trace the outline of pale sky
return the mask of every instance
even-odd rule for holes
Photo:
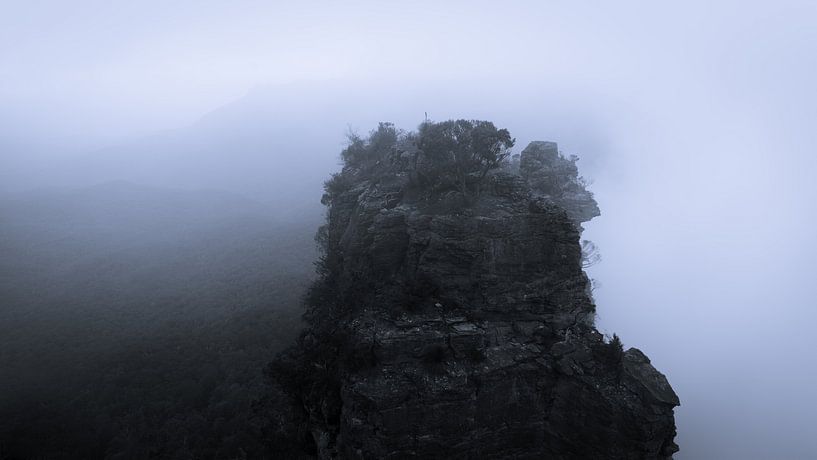
[[[699,85],[702,78],[711,86],[701,89],[719,94],[752,90],[740,85],[743,71],[753,74],[749,83],[773,79],[786,89],[799,77],[789,67],[812,70],[815,57],[807,48],[814,40],[814,3],[769,2],[765,5],[739,1],[666,3],[640,2],[591,3],[561,2],[393,2],[146,1],[4,1],[0,24],[0,98],[75,124],[103,119],[106,127],[125,134],[137,123],[147,129],[178,127],[239,96],[256,85],[328,78],[419,79],[427,80],[485,78],[579,89],[614,98],[667,98],[672,85]],[[79,131],[94,131],[93,127],[76,126]]]

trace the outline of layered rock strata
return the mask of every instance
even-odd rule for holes
[[[444,206],[421,199],[411,190],[412,174],[398,171],[383,175],[344,170],[345,182],[329,199],[328,222],[319,235],[326,248],[322,277],[310,295],[309,327],[296,347],[281,356],[271,368],[294,402],[289,426],[278,429],[300,437],[286,447],[322,458],[556,458],[619,459],[670,458],[676,450],[673,408],[680,402],[664,376],[652,367],[648,358],[635,347],[625,351],[594,329],[595,308],[588,278],[582,268],[580,224],[599,214],[596,203],[579,178],[575,162],[562,157],[554,143],[534,142],[522,151],[520,159],[486,176],[476,200],[464,207]]]

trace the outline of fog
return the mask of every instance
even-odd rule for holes
[[[76,191],[125,183],[164,193],[217,193],[230,203],[195,214],[234,220],[236,207],[263,219],[252,224],[312,232],[321,216],[321,184],[338,166],[338,156],[348,130],[366,133],[382,120],[412,130],[424,119],[474,118],[491,120],[517,137],[517,154],[530,140],[553,140],[565,154],[576,154],[603,212],[584,231],[600,248],[603,261],[589,270],[597,282],[598,328],[646,352],[673,385],[682,402],[677,410],[679,459],[809,458],[817,455],[817,413],[812,395],[817,383],[817,337],[812,332],[817,315],[811,284],[817,272],[817,252],[812,242],[817,219],[814,147],[817,143],[817,5],[812,2],[617,2],[600,6],[570,2],[303,2],[299,3],[191,1],[166,2],[32,1],[5,4],[0,19],[0,190],[5,204],[33,203],[36,196],[71,198]],[[149,229],[110,242],[112,250],[154,233]],[[0,222],[10,233],[18,217],[9,204]],[[148,208],[165,198],[146,200]]]

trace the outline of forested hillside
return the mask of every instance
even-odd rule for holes
[[[269,357],[292,340],[300,326],[300,297],[313,271],[315,221],[280,222],[271,217],[266,206],[225,192],[159,189],[120,182],[73,190],[49,190],[7,197],[0,202],[0,366],[0,458],[255,458],[264,452],[252,433],[264,427],[251,408],[265,386],[262,370]]]

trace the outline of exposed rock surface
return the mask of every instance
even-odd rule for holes
[[[579,182],[575,161],[563,159],[554,143],[534,142],[522,152],[517,175],[510,166],[490,173],[473,205],[443,212],[411,191],[411,175],[401,171],[372,174],[349,168],[339,177],[345,182],[328,197],[328,222],[319,235],[327,250],[322,278],[310,295],[309,328],[296,346],[271,365],[272,372],[295,401],[288,419],[278,422],[275,441],[286,449],[323,458],[658,458],[669,458],[676,451],[673,407],[680,403],[664,376],[653,368],[643,352],[609,343],[593,326],[595,308],[581,261],[580,223],[600,214],[593,198]]]

